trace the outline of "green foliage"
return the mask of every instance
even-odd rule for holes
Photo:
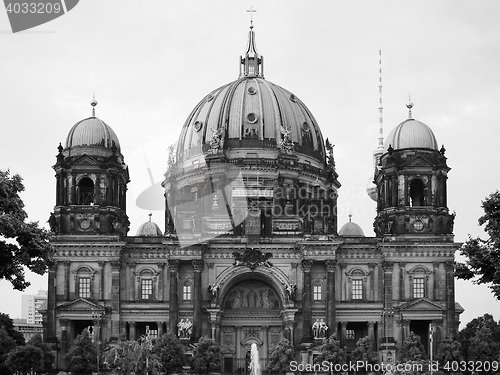
[[[155,375],[160,374],[160,369],[161,365],[159,361],[158,356],[154,353],[152,340],[148,337],[143,337],[138,341],[122,341],[106,350],[104,354],[104,364],[111,369],[111,374],[122,375]]]
[[[377,363],[377,357],[373,350],[373,343],[367,335],[366,337],[361,338],[357,341],[356,345],[356,349],[352,352],[351,357],[352,361],[362,361],[366,363],[373,364]]]
[[[314,363],[322,363],[324,360],[332,364],[340,364],[344,362],[345,357],[345,353],[340,347],[340,343],[333,334],[328,338],[323,339],[322,345],[318,348],[320,353],[315,359]]]
[[[440,365],[443,366],[448,362],[454,361],[458,362],[463,360],[462,349],[460,342],[456,339],[452,338],[447,338],[439,343],[438,350],[435,360],[437,360]]]
[[[23,208],[24,204],[18,194],[25,190],[21,177],[16,174],[11,177],[9,171],[0,171],[0,278],[10,281],[14,289],[23,290],[31,284],[25,280],[24,266],[36,274],[43,275],[52,261],[52,251],[48,239],[48,233],[43,229],[38,227],[38,222],[25,222],[27,215]]]
[[[90,374],[96,370],[97,366],[96,362],[97,360],[97,351],[89,336],[88,332],[84,331],[81,335],[78,335],[73,345],[68,352],[66,356],[66,360],[69,370],[73,372],[74,375],[81,375]]]
[[[400,355],[400,360],[403,362],[414,361],[418,361],[425,360],[426,358],[425,350],[421,342],[420,337],[411,331],[407,338],[404,340]]]
[[[51,348],[47,343],[43,342],[42,336],[39,334],[35,334],[28,342],[27,344],[35,346],[41,349],[43,354],[43,372],[49,372],[52,368],[53,364],[55,360],[55,356]]]
[[[495,356],[495,351],[500,356],[500,348],[498,347],[500,342],[500,326],[494,319],[492,315],[488,314],[485,314],[481,317],[475,318],[466,325],[466,327],[459,332],[459,339],[462,349],[462,353],[466,360],[481,360],[477,357],[483,357],[474,346],[482,347],[484,344],[477,342],[481,340],[485,340],[484,345],[486,350],[485,354],[489,352],[488,356]]]
[[[40,348],[33,345],[26,345],[24,346],[20,346],[10,352],[8,355],[6,363],[9,368],[18,375],[30,374],[32,372],[39,372],[44,370],[44,364],[43,359],[44,355],[42,350]]]
[[[181,371],[183,366],[186,362],[186,360],[183,346],[179,339],[173,334],[166,334],[156,341],[153,351],[158,357],[158,359],[165,373],[165,374],[169,374]]]
[[[293,345],[288,339],[284,339],[271,347],[269,362],[268,366],[271,371],[290,371],[290,362],[295,359],[295,350]]]
[[[474,282],[478,284],[488,284],[497,299],[500,299],[500,191],[496,191],[488,196],[481,204],[485,214],[478,219],[479,225],[485,225],[485,231],[489,234],[489,239],[474,238],[470,237],[464,244],[461,249],[461,254],[467,258],[466,263],[456,263],[455,271],[457,278],[468,280],[478,277]]]
[[[0,328],[3,328],[6,332],[15,342],[17,346],[25,345],[25,340],[23,335],[15,329],[13,322],[9,315],[1,313],[0,314]]]
[[[0,327],[0,374],[5,375],[10,375],[11,373],[10,369],[7,367],[6,363],[7,357],[10,351],[16,348],[16,343],[14,339],[7,333],[4,327]]]
[[[193,352],[193,357],[191,367],[199,373],[207,373],[210,371],[218,371],[221,369],[222,357],[221,349],[219,345],[213,339],[206,337],[201,337]]]

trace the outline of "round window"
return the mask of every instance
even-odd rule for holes
[[[258,118],[256,114],[254,113],[250,113],[247,115],[247,119],[249,123],[256,123]]]
[[[420,220],[416,220],[413,224],[413,228],[417,231],[422,231],[424,227],[424,223]]]
[[[203,123],[201,121],[197,121],[194,123],[194,127],[195,131],[199,132],[202,128],[203,127]]]
[[[206,100],[208,102],[210,101],[214,98],[213,93],[212,95],[211,93],[207,95]]]
[[[308,131],[310,130],[310,127],[308,123],[306,122],[305,121],[302,125],[302,129],[307,132]]]
[[[290,100],[293,102],[297,101],[296,100],[296,96],[294,94],[290,94]]]
[[[249,87],[248,90],[247,90],[250,95],[252,95],[256,94],[257,91],[256,90],[254,87]]]

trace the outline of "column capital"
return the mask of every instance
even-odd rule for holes
[[[204,263],[203,259],[194,259],[191,261],[195,272],[201,272],[203,270],[204,264]]]
[[[450,261],[446,261],[448,262],[445,262],[445,268],[446,272],[454,272],[455,269],[454,262]]]
[[[112,271],[113,270],[120,270],[122,263],[118,261],[113,261],[115,262],[111,262]]]
[[[382,263],[382,267],[384,271],[384,272],[389,271],[393,271],[393,268],[394,262],[387,261],[383,261]]]
[[[170,260],[168,263],[169,270],[172,271],[178,271],[180,267],[180,261],[178,260]]]
[[[325,269],[329,272],[335,272],[336,264],[337,266],[337,261],[333,259],[329,259],[325,261]]]
[[[98,261],[98,264],[100,268],[103,268],[105,264],[105,261]]]
[[[72,262],[65,260],[67,261],[64,261],[62,262],[66,268],[70,268],[69,267],[71,263]]]
[[[311,272],[312,264],[313,266],[313,261],[311,260],[302,260],[301,264],[303,272]]]
[[[157,265],[158,266],[159,270],[163,270],[165,266],[165,263],[163,262],[158,262]]]
[[[135,269],[136,264],[134,263],[128,263],[128,265],[131,270]]]
[[[399,262],[399,264],[400,268],[404,268],[406,264],[406,262],[403,261]]]

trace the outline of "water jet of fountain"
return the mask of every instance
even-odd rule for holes
[[[258,351],[256,343],[252,343],[251,348],[251,353],[249,368],[250,375],[261,375],[261,371]]]

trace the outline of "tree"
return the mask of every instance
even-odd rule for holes
[[[169,374],[181,371],[183,366],[186,362],[186,360],[183,346],[179,339],[175,335],[171,334],[164,334],[161,338],[157,340],[156,344],[153,350],[158,357],[159,362],[164,370],[165,374]]]
[[[88,332],[84,331],[82,334],[78,335],[73,345],[68,352],[66,356],[67,367],[76,375],[81,375],[90,374],[96,370],[97,366],[96,362],[97,360],[97,351],[95,346],[89,336]]]
[[[288,339],[283,339],[276,344],[271,348],[269,361],[268,368],[272,371],[284,371],[282,372],[290,371],[290,362],[294,360],[295,356],[295,350],[293,345]]]
[[[322,345],[318,349],[321,353],[315,358],[314,362],[320,364],[325,361],[331,365],[329,366],[340,364],[344,362],[345,357],[345,353],[340,347],[340,343],[333,334],[328,338],[323,339]]]
[[[16,343],[14,339],[7,333],[4,327],[0,327],[0,374],[6,375],[10,375],[11,373],[10,369],[6,364],[7,357],[10,351],[16,348]]]
[[[485,213],[478,221],[480,226],[485,225],[484,231],[489,234],[489,239],[485,240],[478,237],[473,239],[471,235],[461,248],[461,254],[467,258],[466,263],[456,263],[456,276],[461,279],[469,280],[478,277],[474,282],[478,284],[488,284],[496,298],[500,300],[500,191],[496,191],[488,196],[482,203],[482,207]]]
[[[143,336],[139,341],[121,341],[117,344],[105,350],[104,357],[104,364],[112,369],[111,374],[122,375],[155,375],[160,373],[160,363],[157,356],[154,352],[152,340],[147,336]]]
[[[352,362],[361,361],[364,363],[373,364],[377,363],[377,357],[373,350],[373,344],[368,336],[361,338],[356,342],[356,348],[351,355]]]
[[[485,340],[488,340],[486,344],[494,346],[500,344],[500,326],[494,319],[492,315],[488,314],[485,314],[481,317],[475,318],[466,325],[459,333],[459,339],[462,349],[462,353],[466,361],[476,359],[470,356],[470,354],[475,354],[473,349],[471,353],[471,348],[474,344],[473,343],[474,339],[481,329],[481,334]],[[486,334],[486,331],[491,332],[491,335]]]
[[[42,276],[52,262],[52,251],[48,239],[48,234],[44,229],[39,227],[37,222],[25,222],[27,215],[23,208],[24,204],[19,195],[25,189],[20,176],[16,174],[11,177],[9,171],[0,171],[0,278],[10,281],[14,289],[23,290],[31,284],[25,280],[24,267]]]
[[[211,371],[219,371],[221,367],[222,359],[222,355],[220,346],[212,339],[207,337],[201,337],[193,352],[192,364],[191,367],[199,373],[207,373]]]
[[[43,371],[48,373],[52,368],[53,364],[55,360],[55,356],[51,348],[47,343],[43,342],[42,336],[39,334],[35,334],[28,342],[28,344],[35,346],[41,349],[43,354]]]
[[[10,352],[8,355],[6,363],[9,368],[14,372],[19,375],[31,374],[33,372],[39,372],[44,370],[43,353],[41,349],[33,345],[26,345],[24,346],[20,346]]]
[[[409,336],[404,340],[403,345],[401,350],[400,361],[417,361],[422,360],[426,358],[425,350],[421,342],[420,336],[416,335],[414,332],[410,332]]]
[[[20,346],[25,345],[25,340],[23,335],[15,329],[14,325],[12,320],[8,314],[0,313],[0,328],[3,328],[10,337],[15,341],[16,345]]]
[[[447,338],[440,342],[438,347],[438,351],[435,359],[439,364],[444,365],[448,362],[450,363],[454,361],[459,362],[463,360],[464,358],[462,354],[462,347],[460,343],[457,339],[451,338]]]

